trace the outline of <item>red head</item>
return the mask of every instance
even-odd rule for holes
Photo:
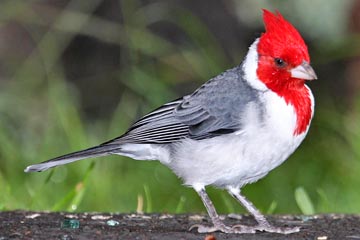
[[[283,17],[278,11],[274,14],[264,9],[263,18],[266,30],[266,32],[261,36],[260,41],[258,47],[258,52],[260,55],[276,57],[283,59],[287,63],[293,66],[298,66],[304,61],[310,63],[310,59],[307,47],[298,31],[287,21]]]
[[[298,125],[296,133],[300,133],[305,130],[311,118],[311,104],[308,91],[304,84],[304,80],[309,80],[316,79],[316,75],[310,65],[310,59],[307,47],[298,31],[294,27],[294,26],[284,19],[282,15],[278,12],[274,14],[267,10],[264,10],[263,16],[266,32],[261,35],[257,48],[258,56],[258,61],[257,76],[267,87],[285,99],[285,102],[293,104],[298,115]],[[307,120],[299,123],[299,119],[305,119]]]

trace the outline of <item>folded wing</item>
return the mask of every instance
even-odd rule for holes
[[[241,129],[241,114],[249,102],[253,101],[257,94],[244,80],[240,78],[241,67],[236,67],[210,80],[199,88],[193,94],[166,104],[146,115],[135,123],[125,134],[104,144],[125,143],[167,144],[186,138],[190,138],[200,140],[234,132]]]

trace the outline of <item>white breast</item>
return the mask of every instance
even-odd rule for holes
[[[296,124],[296,117],[294,109],[291,105],[287,105],[283,99],[271,91],[266,91],[262,97],[265,103],[264,108],[263,119],[259,118],[257,110],[250,105],[243,116],[247,116],[242,120],[246,124],[242,130],[236,133],[199,141],[187,139],[179,143],[174,147],[171,156],[170,162],[166,163],[174,172],[184,180],[185,184],[192,185],[215,185],[221,187],[229,186],[240,187],[248,183],[256,181],[264,176],[271,170],[281,164],[299,145],[304,138],[306,133],[296,136],[293,135]]]

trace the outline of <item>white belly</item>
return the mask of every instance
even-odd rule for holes
[[[261,178],[288,158],[291,153],[297,148],[306,135],[306,132],[300,135],[294,136],[294,130],[296,126],[296,119],[293,107],[287,104],[279,97],[275,93],[268,92],[263,95],[267,104],[261,120],[258,115],[251,105],[244,115],[243,121],[245,125],[241,131],[232,134],[199,141],[188,139],[176,144],[172,149],[172,153],[169,155],[170,159],[163,159],[162,162],[169,166],[176,174],[182,178],[187,185],[214,185],[220,187],[230,186],[237,187],[256,181]]]

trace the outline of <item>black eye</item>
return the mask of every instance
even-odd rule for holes
[[[276,66],[281,67],[285,67],[286,66],[286,62],[282,59],[280,58],[276,58],[274,59]]]

